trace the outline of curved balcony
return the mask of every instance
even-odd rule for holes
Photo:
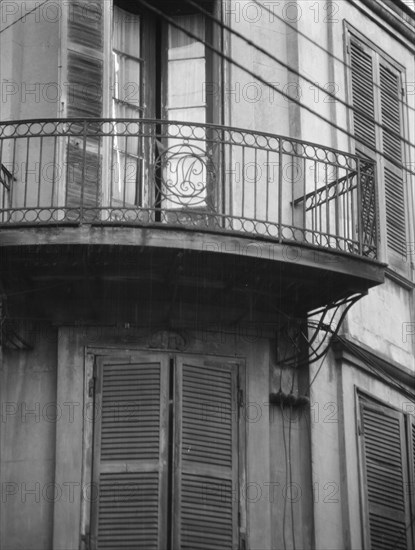
[[[13,271],[33,273],[35,263],[39,279],[68,276],[68,262],[74,266],[73,278],[83,261],[92,261],[91,270],[98,278],[115,276],[110,267],[128,261],[123,276],[137,277],[140,266],[152,264],[158,258],[167,269],[161,280],[170,280],[169,267],[177,264],[178,254],[189,259],[176,283],[206,287],[207,283],[226,289],[238,281],[233,302],[239,304],[241,289],[269,288],[257,303],[266,309],[276,298],[282,305],[281,288],[288,308],[295,299],[298,308],[306,311],[357,292],[364,292],[383,281],[385,266],[378,261],[377,211],[375,165],[372,161],[325,147],[280,136],[222,126],[156,120],[67,119],[11,122],[0,125],[0,240],[3,257]],[[87,250],[87,259],[81,259],[82,250]],[[67,246],[80,245],[69,253]],[[76,262],[73,255],[77,249],[80,255]]]
[[[168,302],[173,296],[182,303],[226,304],[229,312],[238,310],[237,319],[253,309],[275,315],[275,308],[302,313],[358,293],[384,281],[384,265],[378,262],[375,164],[371,160],[285,137],[221,126],[154,120],[67,119],[11,122],[0,125],[0,240],[4,270],[12,281],[29,279],[39,295],[67,280],[73,296],[80,292],[79,304],[87,303],[90,297],[89,278],[111,287],[110,294],[119,295],[128,287],[125,303],[145,302],[148,295]],[[87,265],[88,278],[82,276]]]
[[[377,219],[375,167],[372,161],[325,147],[284,137],[228,127],[153,120],[87,120],[55,120],[10,122],[0,125],[0,222],[3,226],[60,224],[165,225],[211,232],[234,233],[286,243],[295,243],[377,260]]]

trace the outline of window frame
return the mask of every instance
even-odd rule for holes
[[[372,407],[380,412],[385,411],[392,413],[395,417],[401,417],[403,424],[403,434],[404,440],[400,439],[401,443],[401,447],[404,451],[402,457],[404,476],[406,475],[406,483],[403,479],[403,486],[404,496],[410,519],[415,518],[415,496],[413,488],[415,487],[415,452],[411,452],[412,446],[415,448],[415,417],[408,412],[404,412],[400,409],[359,388],[356,388],[355,395],[355,400],[356,406],[355,411],[357,447],[358,455],[358,471],[362,534],[363,548],[367,550],[371,549],[369,510],[368,489],[363,420],[362,410],[365,403]],[[415,541],[415,525],[413,521],[407,529],[409,535],[407,540],[408,550]],[[408,493],[404,484],[413,489]]]
[[[376,161],[377,169],[377,189],[379,209],[379,228],[381,257],[388,265],[388,271],[410,281],[412,276],[410,259],[405,253],[405,246],[409,242],[412,229],[410,211],[408,181],[408,177],[405,166],[408,155],[407,147],[403,140],[408,139],[408,105],[404,91],[403,84],[406,80],[406,68],[380,48],[344,19],[345,68],[348,110],[348,124],[351,135],[350,142],[352,150],[359,149],[364,154]],[[386,207],[386,189],[384,176],[385,166],[389,165],[396,176],[398,168],[386,160],[383,151],[383,139],[381,125],[381,107],[380,68],[381,64],[397,75],[399,82],[400,125],[402,165],[403,213],[405,221],[405,241],[402,245],[402,253],[400,254],[388,246]],[[351,55],[351,41],[358,44],[365,52],[371,56],[373,69],[373,86],[375,131],[376,149],[382,152],[377,152],[356,139],[354,135],[354,124]]]
[[[130,7],[132,13],[140,14],[142,27],[140,56],[142,60],[140,79],[140,105],[142,109],[141,117],[148,120],[166,119],[167,59],[160,61],[158,51],[165,48],[167,37],[162,35],[169,23],[150,10],[143,7],[131,5],[127,2],[112,0],[106,28],[105,53],[106,58],[111,60],[111,64],[106,64],[104,113],[108,118],[112,118],[113,58],[112,54],[113,46],[112,39],[114,19],[114,5],[123,9]],[[214,83],[213,91],[205,89],[206,124],[222,124],[224,115],[222,93],[223,60],[205,46],[206,67],[205,72],[205,81]],[[158,148],[155,140],[147,136],[142,142],[141,160],[136,186],[136,204],[126,206],[137,207],[160,209],[156,182],[155,187],[147,185],[148,179],[146,174],[151,174],[158,156]],[[221,174],[217,173],[216,178],[208,177],[206,183],[207,200],[204,206],[195,210],[201,210],[209,215],[222,208],[224,192],[221,183]],[[199,14],[205,19],[205,41],[221,49],[223,41],[222,31],[202,13],[188,5],[183,4],[177,7],[175,2],[175,8],[172,14]],[[222,19],[222,3],[217,0],[201,2],[203,8],[207,9],[218,18]],[[206,136],[206,152],[217,160],[218,170],[221,173],[221,151],[216,147],[211,146],[208,128]],[[112,181],[105,181],[103,185],[102,193],[105,204],[119,205],[112,196]],[[112,174],[113,169],[111,156],[109,152],[111,138],[105,138],[107,142],[108,156],[106,163],[108,169],[106,174]],[[173,220],[178,214],[182,208],[174,208]],[[188,213],[192,213],[192,206],[183,208]],[[144,131],[149,132],[150,128],[146,126]],[[159,180],[157,172],[154,177]],[[154,68],[159,67],[158,73]],[[168,214],[165,221],[169,221]]]
[[[143,118],[153,119],[160,118],[164,119],[166,110],[167,68],[166,60],[162,61],[158,77],[154,69],[156,65],[158,48],[162,49],[166,47],[166,31],[169,23],[160,19],[159,15],[144,7],[134,7],[130,4],[132,13],[138,13],[145,23],[141,35],[141,56],[142,62],[141,85]],[[221,79],[222,63],[210,49],[206,46],[206,80],[214,82],[218,87],[218,94],[207,94],[206,101],[206,123],[213,123],[220,124],[222,120],[221,101],[215,101],[215,97],[221,98]],[[216,26],[209,22],[204,14],[188,4],[185,13],[179,6],[172,10],[171,15],[199,14],[205,18],[205,41],[210,44],[215,44],[223,41],[220,32],[216,30]],[[112,52],[113,6],[117,6],[124,10],[122,0],[112,0],[110,8],[110,15],[106,35],[106,56],[112,59]],[[112,103],[113,71],[111,62],[111,67],[107,76],[106,87],[110,92],[105,103],[105,111],[111,118]],[[221,18],[221,3],[216,0],[210,0],[211,11],[216,17]],[[160,78],[161,88],[157,99],[154,90],[157,85],[156,78]],[[155,35],[159,31],[165,35],[156,40]],[[208,5],[202,5],[205,9]]]

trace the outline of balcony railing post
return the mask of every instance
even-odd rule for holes
[[[13,139],[13,149],[12,162],[11,166],[12,166],[11,172],[14,174],[16,170],[16,151],[17,147],[16,138],[15,136]],[[10,208],[13,208],[14,204],[14,196],[15,192],[14,185],[12,185],[10,191],[10,199],[9,197],[10,204]]]
[[[379,249],[379,242],[380,238],[379,231],[379,200],[377,180],[377,173],[376,166],[374,163],[373,167],[373,181],[374,205],[374,250],[375,254],[374,255],[375,259],[378,259]]]
[[[363,209],[362,204],[362,200],[361,177],[361,161],[358,157],[356,160],[357,166],[357,180],[356,184],[357,194],[357,209],[358,213],[357,217],[358,229],[358,248],[359,254],[361,257],[363,252],[362,247],[363,242],[362,223]]]
[[[88,121],[84,119],[83,126],[83,143],[82,166],[81,186],[80,207],[80,217],[79,221],[82,225],[83,220],[84,198],[85,177],[86,169],[86,155],[87,135]]]
[[[279,241],[281,244],[283,235],[282,234],[282,196],[283,174],[282,157],[283,159],[282,150],[282,139],[278,138],[279,150],[279,161],[278,192],[278,229]]]
[[[339,191],[339,187],[337,184],[335,188],[334,206],[335,214],[334,212],[335,222],[335,231],[336,237],[340,237],[340,224]],[[335,166],[335,181],[339,181],[339,173],[338,166]],[[346,236],[345,231],[343,237],[347,238],[346,237]],[[338,246],[340,247],[340,241],[337,242],[339,242]],[[343,215],[344,217],[344,213],[343,211]]]

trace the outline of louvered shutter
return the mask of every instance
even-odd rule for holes
[[[230,550],[238,548],[238,463],[237,374],[236,367],[229,364],[213,364],[197,359],[183,359],[178,360],[176,386],[176,426],[174,496],[175,502],[174,535],[175,547],[181,550],[212,549]]]
[[[360,398],[360,407],[362,434],[362,443],[363,469],[365,474],[367,517],[370,543],[368,548],[372,550],[412,550],[410,531],[410,510],[408,494],[408,477],[407,458],[405,440],[405,424],[403,414],[365,399]]]
[[[353,114],[354,132],[356,139],[356,155],[362,158],[376,159],[375,151],[377,139],[375,109],[374,65],[373,55],[369,48],[352,38],[350,42],[350,60]],[[361,174],[361,220],[364,238],[375,235],[379,228],[374,228],[373,225],[376,218],[376,197],[373,182],[375,174],[367,170]],[[364,245],[364,252],[367,253],[372,247],[378,244],[372,240],[365,240]]]
[[[156,355],[117,359],[107,357],[99,360],[96,375],[94,441],[93,482],[95,497],[92,502],[91,535],[92,548],[98,550],[127,548],[137,550],[157,550],[166,548],[165,532],[167,499],[166,495],[167,479],[168,368],[167,359]]]
[[[403,172],[401,166],[403,162],[402,139],[401,80],[399,72],[388,64],[382,57],[354,37],[350,38],[350,58],[354,132],[356,139],[356,153],[359,149],[374,159],[382,160],[382,165],[385,196],[386,224],[386,232],[388,249],[391,254],[389,260],[398,267],[402,267],[402,261],[405,257],[406,239],[406,223]],[[383,126],[380,130],[376,128],[376,123]]]
[[[357,42],[352,40],[350,44],[350,58],[354,128],[354,132],[356,139],[369,148],[376,149],[375,101],[374,96],[374,85],[373,62],[372,55],[369,49]]]
[[[66,58],[67,70],[65,86],[67,90],[67,102],[66,113],[68,118],[99,118],[103,116],[103,74],[104,14],[105,0],[90,2],[75,0],[70,0],[68,4],[67,33],[67,47]],[[84,151],[82,138],[69,138],[67,149],[67,162],[69,167],[66,185],[66,206],[78,208],[81,204],[86,207],[95,207],[99,205],[100,199],[100,187],[102,152],[101,137],[88,137]],[[80,125],[74,127],[77,131],[82,132],[84,128]]]
[[[412,539],[415,544],[415,416],[411,415],[408,418],[408,443],[409,465],[409,483],[408,492],[410,496],[411,504],[411,523]]]
[[[384,177],[386,209],[387,239],[388,248],[402,256],[405,254],[406,240],[405,206],[403,175],[403,170],[398,165],[402,165],[402,149],[401,134],[402,136],[400,97],[400,79],[398,74],[381,62],[379,69],[380,95],[382,134],[382,149],[384,157]]]

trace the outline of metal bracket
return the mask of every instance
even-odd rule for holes
[[[328,304],[326,306],[308,313],[306,319],[298,319],[290,318],[285,325],[277,332],[277,339],[279,335],[289,343],[283,353],[278,360],[279,367],[293,367],[297,368],[303,366],[308,365],[322,358],[328,351],[333,337],[337,335],[346,316],[350,308],[367,293],[358,293],[351,296],[347,296],[336,301]],[[344,308],[342,312],[340,308]]]

